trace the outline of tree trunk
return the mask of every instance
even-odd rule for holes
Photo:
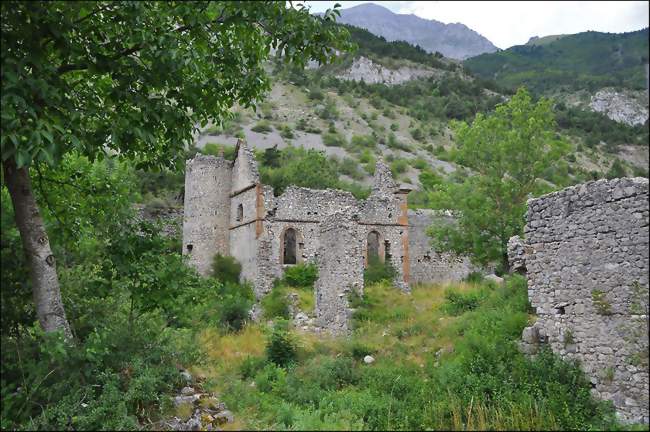
[[[54,257],[52,253],[43,221],[33,194],[28,168],[17,168],[14,160],[10,159],[3,162],[4,174],[14,209],[16,223],[20,233],[24,250],[30,270],[34,301],[38,319],[45,332],[62,330],[67,340],[72,341],[72,333],[66,317],[61,295]]]

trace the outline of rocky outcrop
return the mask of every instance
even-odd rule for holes
[[[354,58],[352,66],[347,70],[336,77],[343,80],[363,81],[368,84],[373,84],[380,83],[388,85],[394,85],[418,78],[427,77],[442,74],[442,71],[427,68],[407,67],[401,67],[397,69],[390,69],[372,61],[364,57]]]
[[[628,91],[621,92],[611,89],[601,89],[591,98],[590,107],[593,110],[604,114],[609,118],[617,122],[626,124],[632,126],[644,124],[648,119],[648,109],[647,98]]]

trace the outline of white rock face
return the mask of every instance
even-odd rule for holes
[[[369,364],[373,363],[375,360],[372,356],[368,355],[366,355],[363,360],[364,360],[364,363]]]
[[[617,122],[626,124],[631,126],[643,124],[647,121],[648,117],[647,98],[645,103],[629,94],[624,93],[609,89],[600,89],[591,99],[590,106],[593,110],[604,114],[609,118]]]
[[[352,66],[344,73],[337,76],[338,79],[346,80],[363,81],[368,84],[382,83],[389,85],[399,84],[416,78],[427,77],[441,73],[443,72],[432,69],[410,67],[401,67],[397,69],[389,69],[364,57],[354,59]]]

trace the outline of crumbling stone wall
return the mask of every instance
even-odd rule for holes
[[[337,212],[325,218],[320,224],[319,230],[320,244],[317,261],[319,276],[315,284],[315,301],[316,321],[318,326],[334,334],[343,334],[349,332],[351,313],[348,301],[348,297],[352,291],[356,291],[359,295],[363,295],[363,244],[364,240],[360,234],[357,221],[350,215],[342,212]]]
[[[622,418],[628,421],[648,423],[648,269],[648,180],[643,178],[602,180],[572,187],[529,201],[525,234],[525,266],[527,270],[529,299],[538,316],[537,323],[523,331],[524,349],[533,353],[541,343],[548,343],[552,349],[563,357],[579,360],[591,380],[594,393],[601,398],[612,400]]]
[[[431,244],[431,239],[426,232],[427,228],[435,224],[446,224],[452,220],[452,216],[438,211],[424,209],[408,210],[409,230],[410,272],[410,284],[425,283],[439,283],[459,281],[468,276],[471,272],[480,270],[477,266],[473,265],[468,257],[457,255],[453,253],[436,251]]]
[[[219,253],[225,255],[230,255],[229,227],[230,213],[230,199],[232,163],[221,157],[198,155],[186,162],[185,189],[183,223],[183,254],[189,255],[189,261],[202,275],[210,274],[212,261],[215,254]]]

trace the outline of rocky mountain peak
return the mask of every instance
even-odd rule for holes
[[[384,7],[371,3],[367,3],[341,10],[341,16],[338,20],[339,22],[363,28],[390,41],[402,40],[418,46],[431,53],[438,51],[447,57],[455,59],[464,59],[485,53],[496,52],[497,48],[488,39],[461,23],[445,24],[435,20],[428,20],[412,14],[397,14]]]

